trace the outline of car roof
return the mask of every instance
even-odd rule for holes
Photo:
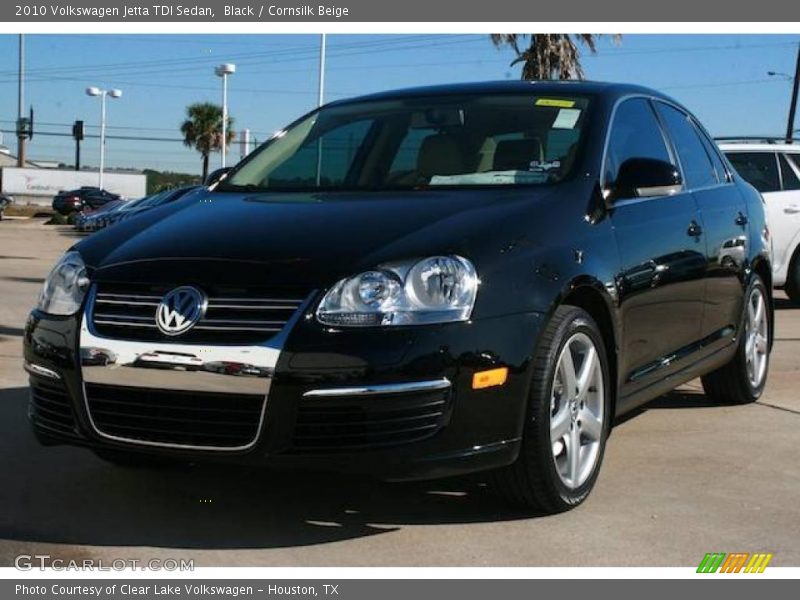
[[[738,142],[717,142],[720,149],[725,152],[733,152],[737,151],[744,152],[771,152],[800,153],[800,144],[775,143],[755,142],[742,141]]]
[[[669,97],[655,90],[641,86],[630,84],[589,81],[566,80],[554,81],[496,81],[450,84],[417,87],[379,92],[362,96],[331,102],[326,106],[335,106],[368,101],[387,100],[427,96],[513,94],[525,93],[548,94],[578,94],[607,96],[611,99],[632,94],[644,94],[663,98],[672,101]]]

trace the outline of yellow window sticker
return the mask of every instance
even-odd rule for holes
[[[575,104],[574,100],[559,99],[547,98],[538,98],[535,103],[536,106],[556,107],[561,108],[572,108]]]

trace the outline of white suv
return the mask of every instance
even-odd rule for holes
[[[740,175],[762,194],[766,203],[768,220],[773,242],[773,286],[783,288],[794,303],[800,303],[800,143],[789,144],[763,139],[752,139],[744,138],[732,139],[718,138],[719,146]]]

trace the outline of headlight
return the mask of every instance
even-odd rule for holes
[[[390,264],[338,281],[328,292],[322,300],[317,310],[317,319],[324,325],[361,327],[426,324],[462,321],[469,319],[475,302],[479,281],[472,262],[458,256],[435,256],[415,262]]]
[[[85,264],[78,252],[73,251],[65,253],[54,267],[46,279],[38,301],[37,308],[42,311],[54,315],[72,315],[79,310],[89,285]]]

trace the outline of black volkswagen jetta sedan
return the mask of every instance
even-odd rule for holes
[[[30,419],[41,442],[85,445],[112,462],[227,460],[284,467],[359,471],[390,479],[432,478],[481,470],[489,470],[498,490],[514,503],[554,513],[586,499],[597,478],[613,419],[699,375],[710,399],[733,404],[754,401],[765,387],[772,334],[770,243],[761,197],[729,165],[694,117],[676,102],[650,89],[615,84],[502,82],[409,89],[331,103],[282,129],[210,189],[146,213],[76,244],[54,267],[25,328],[25,364],[31,383]]]

